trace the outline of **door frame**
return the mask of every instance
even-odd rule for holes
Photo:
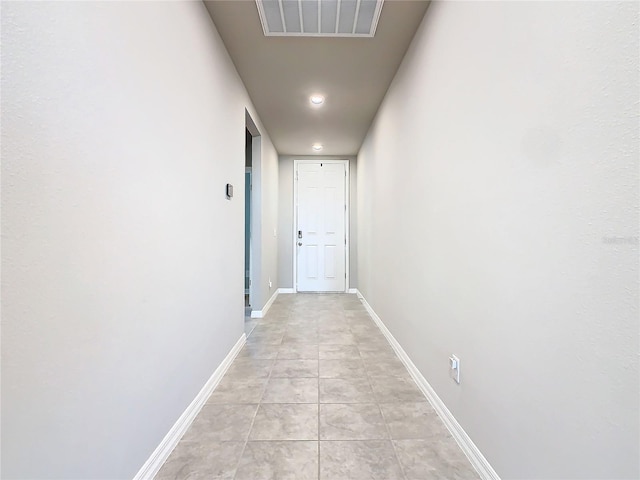
[[[249,299],[250,306],[252,313],[256,310],[262,310],[261,300],[263,290],[260,284],[260,273],[262,270],[262,231],[261,227],[262,219],[261,188],[261,170],[262,166],[261,143],[262,138],[260,132],[247,109],[245,107],[245,129],[248,130],[251,136],[251,184],[252,188],[250,197],[250,212],[251,216],[250,223],[250,276]]]
[[[326,159],[318,157],[314,159],[294,159],[294,164],[293,181],[294,185],[293,204],[293,228],[292,237],[293,241],[292,245],[293,255],[293,288],[294,292],[298,292],[297,272],[298,258],[297,238],[298,216],[298,166],[302,164],[316,164],[320,163],[341,164],[345,166],[345,229],[345,293],[349,292],[350,264],[350,238],[349,234],[350,216],[350,159]]]
[[[253,182],[252,173],[252,167],[245,166],[245,185],[246,183],[246,174],[249,173],[249,190],[248,194],[249,200],[248,208],[249,218],[249,261],[248,268],[249,288],[245,289],[245,294],[249,296],[249,307],[251,307],[251,303],[252,297],[251,293],[252,289],[252,274],[253,270],[252,263],[253,263],[252,246],[251,223],[253,215],[252,214],[252,180]],[[245,216],[247,213],[247,206],[245,203]],[[245,191],[245,200],[247,195]],[[246,224],[246,217],[245,219],[245,226]]]

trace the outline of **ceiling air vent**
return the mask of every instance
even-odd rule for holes
[[[384,0],[256,0],[259,13],[265,36],[309,36],[332,37],[373,37],[376,29]]]

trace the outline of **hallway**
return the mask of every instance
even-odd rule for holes
[[[477,475],[468,461],[355,295],[339,294],[298,294],[279,296],[265,318],[259,320],[248,337],[246,344],[188,431],[157,475],[155,480],[206,479],[264,480],[269,479],[379,480],[476,479]]]

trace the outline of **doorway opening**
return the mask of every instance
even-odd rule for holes
[[[312,160],[294,160],[294,261],[294,284],[296,292],[347,292],[349,283],[349,160],[329,160],[320,158]]]
[[[255,327],[257,320],[251,318],[260,311],[262,304],[262,292],[260,283],[262,254],[261,241],[262,236],[261,221],[262,210],[261,205],[261,134],[249,113],[245,108],[245,226],[244,298],[245,332],[248,336]]]
[[[251,215],[252,181],[252,142],[253,138],[249,130],[245,128],[245,218],[244,226],[245,224],[244,265],[244,299],[245,317],[251,317],[251,298],[250,294],[251,280]]]

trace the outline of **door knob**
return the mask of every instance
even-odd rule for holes
[[[298,246],[302,246],[302,242],[298,242]]]

